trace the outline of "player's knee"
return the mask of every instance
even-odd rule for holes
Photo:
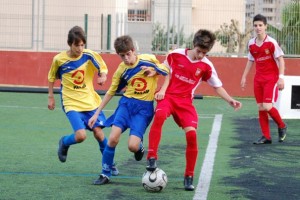
[[[86,138],[87,136],[86,137],[86,132],[81,130],[80,130],[76,132],[76,142],[79,143],[83,142]]]
[[[141,143],[132,141],[130,142],[129,140],[128,146],[128,150],[131,152],[137,152],[139,150],[140,146],[139,144]]]
[[[129,145],[128,148],[129,151],[132,152],[137,152],[139,150],[139,146],[135,145]]]
[[[155,119],[161,121],[165,121],[167,118],[167,114],[161,110],[159,110],[155,112]]]
[[[100,127],[99,129],[95,129],[93,130],[94,136],[98,141],[103,141],[105,137],[104,133]]]
[[[111,147],[116,147],[118,143],[119,140],[118,140],[114,138],[109,138],[108,145]]]

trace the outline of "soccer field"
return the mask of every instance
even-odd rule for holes
[[[69,151],[67,163],[60,163],[57,157],[58,140],[61,136],[72,132],[70,125],[60,107],[59,95],[55,96],[57,105],[55,111],[48,111],[47,106],[47,94],[23,93],[0,92],[0,126],[1,130],[0,159],[0,199],[93,199],[100,199],[109,200],[120,199],[137,200],[141,199],[186,200],[206,199],[211,200],[248,199],[263,200],[270,199],[275,200],[287,199],[292,200],[300,199],[300,136],[298,120],[285,120],[288,125],[288,135],[284,143],[277,143],[277,127],[271,122],[273,145],[256,146],[251,143],[261,135],[257,119],[257,110],[254,99],[239,99],[243,104],[243,108],[236,112],[222,100],[218,98],[205,97],[201,100],[194,100],[199,114],[198,140],[199,152],[194,181],[196,188],[194,192],[183,191],[183,176],[185,164],[185,138],[182,131],[178,128],[171,118],[166,121],[160,146],[158,166],[164,170],[168,177],[168,185],[161,193],[150,193],[145,191],[141,184],[142,175],[145,171],[146,162],[145,157],[141,161],[137,162],[127,148],[128,132],[124,133],[117,148],[115,160],[120,171],[120,175],[112,178],[111,183],[103,186],[92,185],[92,181],[97,178],[101,168],[101,156],[98,145],[90,132],[87,139],[81,144],[72,146]],[[114,97],[105,110],[107,117],[112,113],[117,104],[119,97]],[[148,131],[143,140],[147,151]],[[111,129],[105,129],[106,137]]]

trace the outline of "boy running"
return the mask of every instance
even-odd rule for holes
[[[70,49],[57,54],[54,58],[50,69],[48,75],[49,86],[48,91],[48,107],[51,111],[55,109],[55,102],[53,89],[56,79],[61,79],[61,98],[62,108],[72,126],[74,133],[61,137],[58,150],[58,157],[61,162],[66,162],[68,150],[71,145],[83,142],[86,138],[86,129],[93,131],[94,137],[98,141],[100,150],[103,153],[107,140],[102,130],[103,125],[106,119],[104,114],[102,113],[97,117],[93,126],[89,127],[88,122],[89,118],[95,113],[97,108],[101,102],[101,98],[94,89],[93,82],[94,74],[98,73],[97,84],[102,85],[105,83],[108,70],[106,65],[99,54],[89,49],[84,49],[86,42],[85,34],[82,28],[78,26],[76,26],[69,30],[67,41]],[[119,172],[115,166],[111,166],[111,170],[114,175],[118,175]]]

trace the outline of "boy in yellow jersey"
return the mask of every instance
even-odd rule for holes
[[[102,164],[102,171],[98,179],[94,181],[94,185],[100,185],[107,184],[112,174],[110,170],[112,166],[116,147],[119,141],[121,134],[129,128],[130,130],[129,134],[128,147],[129,150],[134,153],[135,159],[138,161],[142,159],[144,152],[144,148],[142,144],[144,134],[153,117],[154,111],[154,107],[153,103],[154,99],[154,95],[157,85],[158,76],[156,74],[167,76],[169,72],[169,69],[158,61],[154,55],[144,54],[136,55],[132,39],[130,36],[125,35],[117,38],[114,43],[114,47],[117,53],[123,61],[118,67],[113,76],[112,83],[109,89],[105,95],[97,111],[89,121],[90,127],[93,127],[97,119],[99,114],[116,93],[126,87],[126,89],[123,95],[119,101],[119,104],[115,112],[105,123],[106,126],[112,126],[108,142],[103,153]]]
[[[99,54],[89,49],[84,49],[86,42],[85,34],[82,28],[78,26],[76,26],[69,30],[67,41],[70,49],[57,54],[54,58],[50,69],[48,75],[49,86],[48,91],[48,107],[51,111],[55,109],[55,102],[53,90],[55,79],[61,79],[61,89],[60,89],[62,108],[70,122],[74,131],[74,133],[62,137],[59,142],[58,157],[61,162],[65,162],[67,158],[67,153],[70,146],[82,142],[86,139],[86,129],[93,131],[95,139],[98,141],[102,154],[107,143],[107,140],[102,130],[104,123],[106,119],[104,113],[101,112],[99,116],[95,120],[95,124],[91,127],[88,126],[88,120],[96,111],[101,102],[101,98],[94,89],[93,82],[94,74],[98,73],[97,84],[102,85],[105,83],[108,70],[106,65]],[[112,165],[111,169],[113,175],[118,175],[118,171],[116,167]]]

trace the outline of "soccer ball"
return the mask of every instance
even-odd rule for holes
[[[148,171],[145,172],[142,177],[142,184],[144,188],[146,191],[155,192],[159,192],[163,190],[166,187],[167,183],[167,176],[165,172],[161,169],[160,168],[156,168],[156,170],[152,172]]]

